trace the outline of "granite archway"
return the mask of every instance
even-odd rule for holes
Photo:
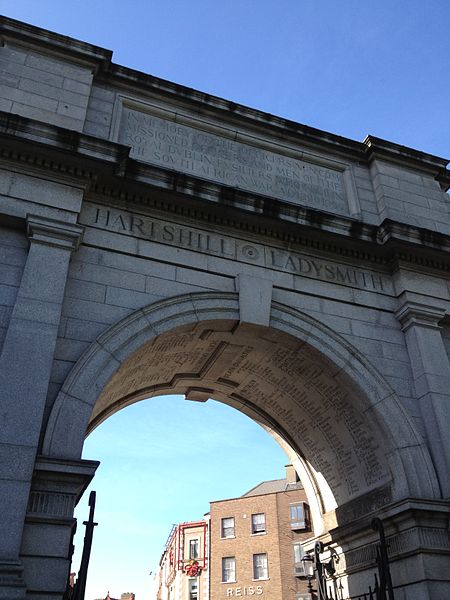
[[[2,382],[0,460],[0,599],[61,598],[67,582],[74,507],[99,463],[80,458],[85,434],[121,406],[151,395],[178,392],[197,402],[211,397],[236,407],[263,425],[290,452],[308,487],[316,518],[316,535],[345,554],[344,570],[355,580],[376,565],[375,538],[367,523],[373,515],[384,520],[398,593],[409,600],[448,598],[450,427],[450,239],[447,160],[371,136],[358,142],[233,103],[113,63],[111,51],[2,17],[2,57],[9,76],[0,124],[4,162],[0,174],[0,378]],[[49,87],[48,72],[55,86],[44,110],[41,90]],[[22,92],[18,72],[28,87],[34,82],[37,93]],[[367,590],[368,579],[361,582],[350,591]]]
[[[264,327],[240,321],[239,294],[207,292],[174,297],[138,310],[104,332],[79,360],[62,387],[50,417],[43,444],[43,455],[57,459],[75,460],[80,458],[85,435],[117,410],[140,399],[167,393],[183,393],[188,399],[203,401],[211,397],[235,407],[260,423],[285,444],[306,484],[315,519],[317,535],[330,528],[368,513],[405,496],[416,494],[433,498],[438,494],[433,468],[427,450],[396,396],[380,375],[354,347],[321,323],[298,311],[275,302],[270,306],[270,327]],[[362,510],[354,512],[355,498]]]

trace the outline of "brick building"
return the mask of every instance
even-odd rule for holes
[[[209,554],[208,533],[208,520],[182,523],[178,525],[174,525],[170,533],[163,552],[156,577],[156,600],[209,600],[208,558]]]
[[[311,537],[308,506],[305,493],[293,467],[288,464],[285,479],[266,481],[258,485],[239,498],[211,502],[210,515],[210,600],[220,600],[231,597],[258,596],[272,600],[298,600],[309,599],[303,567],[301,542]]]
[[[203,521],[174,526],[167,541],[156,577],[156,600],[221,600],[225,598],[247,596],[260,596],[262,600],[305,600],[310,598],[301,560],[303,553],[301,543],[311,537],[309,510],[303,488],[292,465],[287,465],[285,479],[262,482],[240,497],[210,502],[210,515]]]

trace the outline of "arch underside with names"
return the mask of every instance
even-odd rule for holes
[[[174,298],[151,305],[134,313],[103,334],[82,358],[61,389],[50,418],[43,449],[44,453],[52,456],[77,459],[80,455],[85,432],[90,432],[110,415],[125,406],[142,399],[169,393],[183,393],[188,400],[203,402],[211,398],[224,402],[253,418],[283,443],[310,482],[311,504],[316,505],[317,531],[323,533],[323,515],[341,507],[341,522],[350,521],[389,504],[405,492],[405,487],[418,488],[425,469],[431,469],[422,455],[422,443],[394,393],[356,350],[326,327],[307,316],[277,303],[271,304],[269,328],[241,321],[238,294],[207,292]],[[418,463],[406,473],[402,455],[405,451],[409,454],[415,447]],[[396,439],[395,431],[398,426],[404,430],[402,438]],[[77,428],[70,417],[75,412],[77,416]],[[364,495],[366,502],[354,501]],[[425,486],[422,493],[430,493],[430,488]]]

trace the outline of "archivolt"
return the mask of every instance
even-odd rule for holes
[[[142,398],[169,393],[183,393],[193,399],[215,398],[239,409],[259,422],[280,439],[301,459],[304,471],[314,483],[311,489],[322,498],[322,512],[334,507],[327,497],[325,479],[337,505],[381,486],[388,489],[392,500],[409,496],[434,497],[438,495],[434,471],[426,447],[393,391],[365,357],[345,340],[311,317],[272,301],[269,328],[240,323],[239,294],[207,292],[173,297],[136,311],[101,334],[78,361],[62,387],[51,412],[42,448],[43,455],[75,460],[80,457],[86,432],[123,406]]]

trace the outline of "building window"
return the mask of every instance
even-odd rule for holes
[[[221,537],[223,538],[227,538],[234,537],[235,535],[235,522],[234,517],[231,517],[227,518],[222,518],[221,523]]]
[[[291,529],[295,530],[300,529],[304,530],[309,528],[309,508],[307,504],[303,502],[290,504],[290,519]]]
[[[268,579],[268,568],[267,553],[263,553],[259,554],[253,554],[253,579],[256,580],[264,579]]]
[[[193,539],[189,540],[189,559],[197,559],[199,556],[199,539]]]
[[[256,514],[252,514],[251,516],[251,520],[252,534],[265,533],[266,529],[265,518],[265,513],[258,513]]]
[[[294,557],[294,575],[298,577],[305,576],[304,563],[303,565],[302,559],[304,555],[304,551],[302,545],[299,543],[294,543],[293,547]]]
[[[189,595],[188,596],[189,600],[198,600],[198,579],[189,579],[188,590]]]
[[[222,557],[222,582],[236,582],[236,564],[235,557]]]

